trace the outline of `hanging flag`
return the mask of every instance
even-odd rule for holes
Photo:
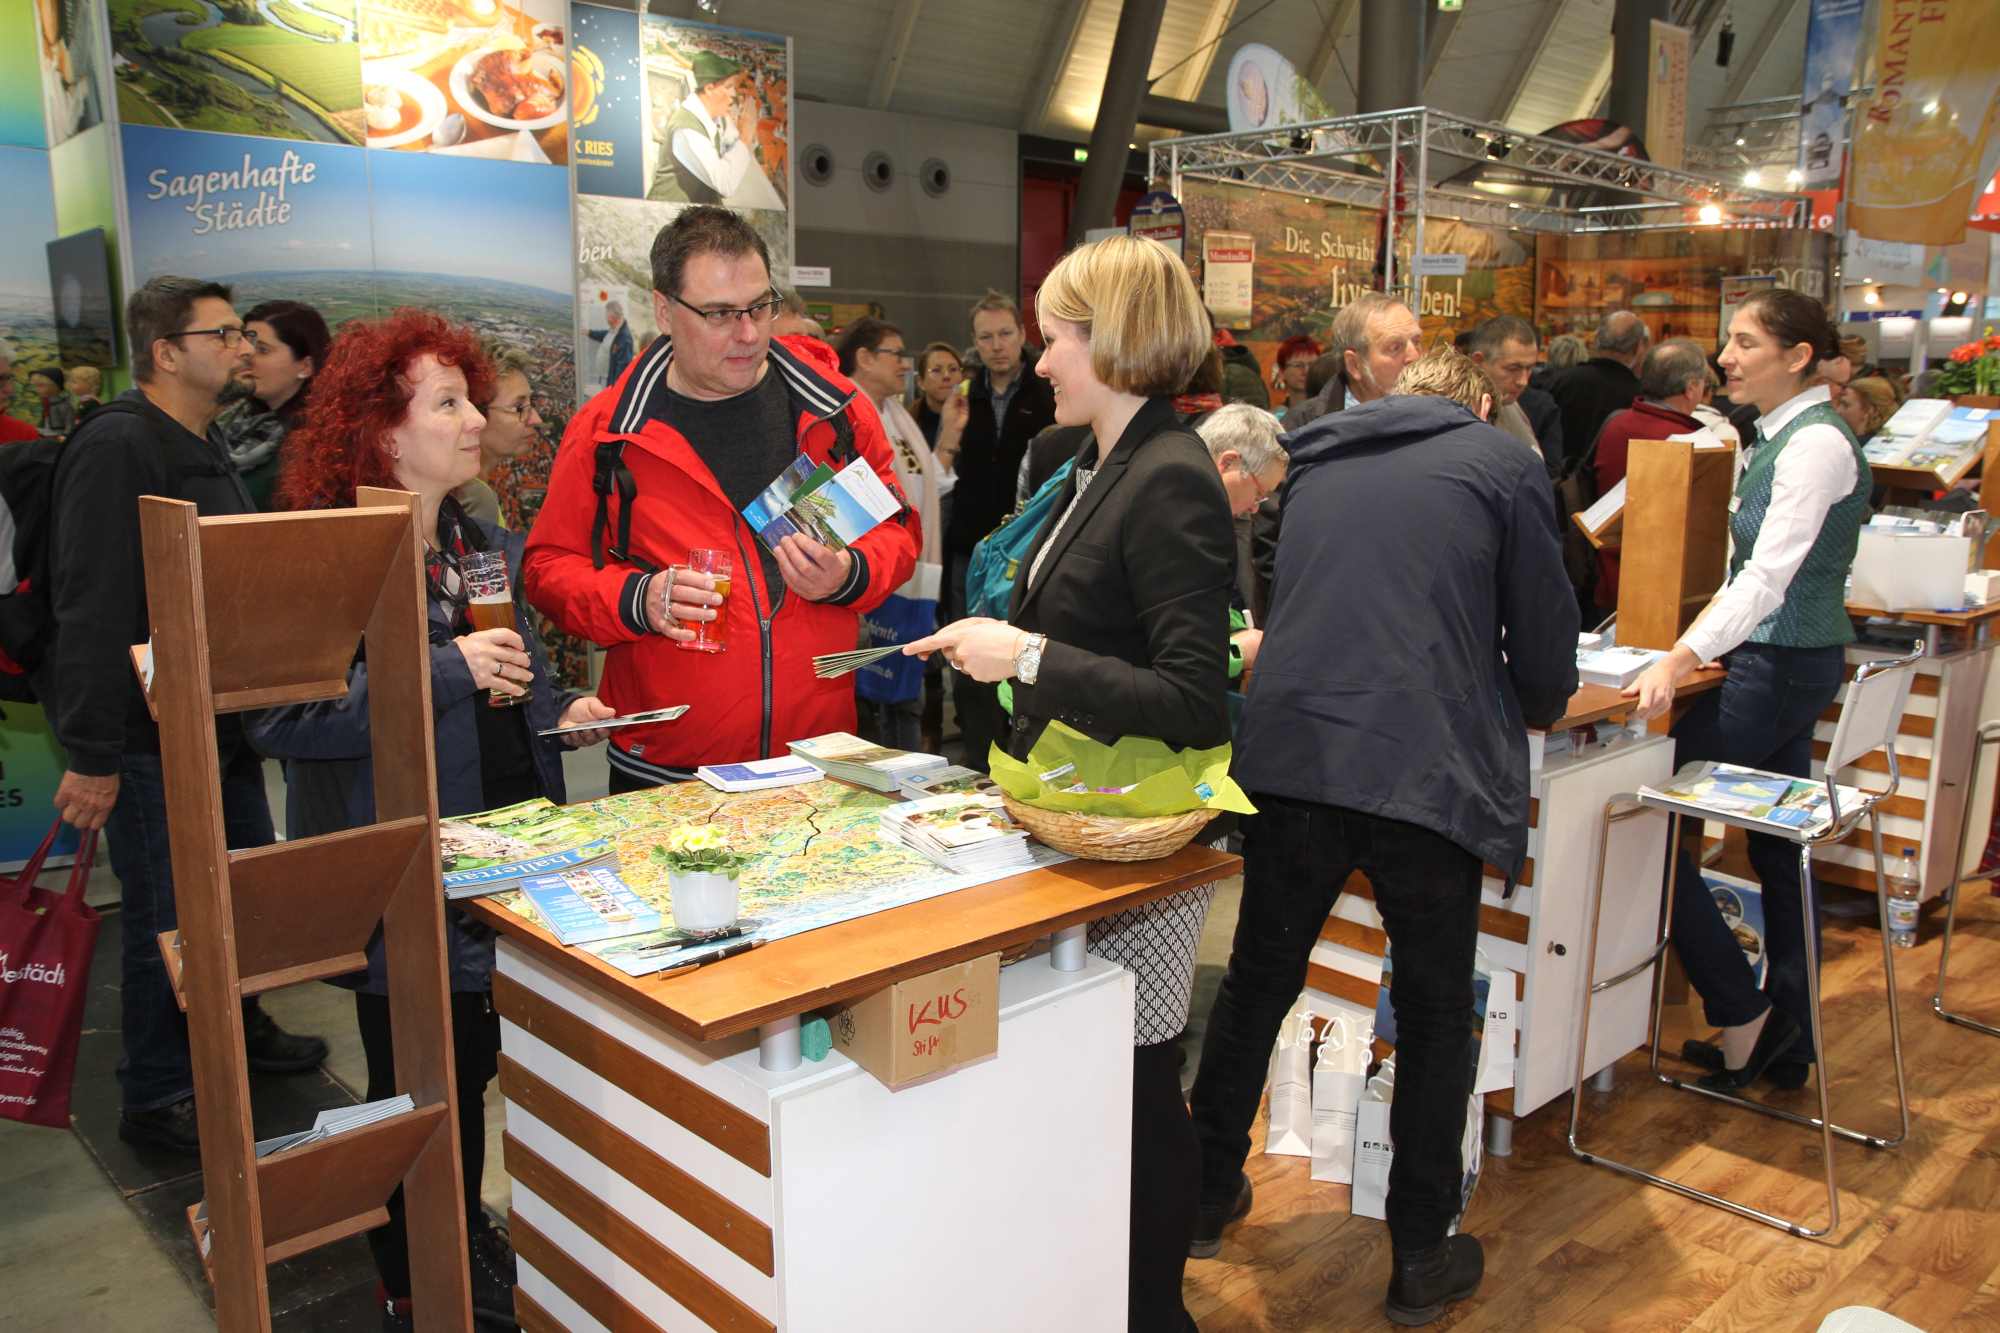
[[[1865,0],[1813,0],[1809,18],[1801,100],[1802,115],[1796,166],[1803,192],[1839,190],[1848,134],[1845,98],[1851,93]]]
[[[1976,202],[1967,223],[1969,227],[1992,232],[2000,232],[2000,174],[1996,174],[1988,183],[1985,190]],[[1989,291],[1989,299],[2000,296],[2000,292]]]
[[[1939,246],[1961,242],[1977,185],[1991,177],[1994,165],[1988,158],[1995,84],[2000,81],[2000,23],[1994,22],[1991,0],[1883,0],[1879,20],[1875,97],[1857,119],[1847,221],[1850,228],[1873,238]]]
[[[1649,84],[1645,140],[1653,161],[1677,169],[1684,165],[1684,143],[1688,115],[1687,96],[1691,33],[1688,29],[1652,19],[1650,26]],[[1850,0],[1858,6],[1861,0]]]

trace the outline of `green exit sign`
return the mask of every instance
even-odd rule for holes
[[[1463,8],[1463,0],[1438,0],[1437,6],[1440,11],[1447,12],[1460,12]]]

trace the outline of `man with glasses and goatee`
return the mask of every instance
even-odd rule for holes
[[[192,501],[204,517],[256,512],[213,423],[255,350],[225,284],[166,275],[145,284],[127,302],[126,319],[135,387],[92,413],[65,446],[53,482],[49,590],[55,623],[54,640],[30,676],[67,753],[67,767],[54,801],[65,819],[80,829],[105,829],[122,899],[121,1139],[186,1156],[200,1153],[187,1030],[163,963],[156,936],[177,926],[159,737],[134,674],[128,649],[150,638],[138,501],[147,494]],[[232,850],[274,842],[261,757],[248,745],[239,712],[215,718],[225,823]],[[242,1002],[249,1067],[253,1072],[290,1073],[312,1069],[328,1054],[324,1040],[286,1033],[251,998]]]
[[[859,618],[911,577],[921,540],[920,521],[908,504],[848,547],[836,550],[796,533],[768,550],[740,512],[801,455],[839,470],[859,458],[900,498],[880,421],[822,341],[770,332],[784,300],[772,285],[768,247],[748,221],[721,206],[684,209],[657,237],[651,251],[654,315],[661,333],[616,381],[571,419],[526,551],[523,580],[529,601],[565,631],[608,647],[599,696],[622,713],[684,704],[691,710],[678,721],[619,729],[609,749],[613,793],[690,779],[698,766],[785,755],[787,742],[856,727],[853,681],[814,677],[811,657],[855,648]],[[722,553],[733,567],[728,583],[686,569],[691,549]],[[693,651],[694,624],[721,621],[723,650]]]

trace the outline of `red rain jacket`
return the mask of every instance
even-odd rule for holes
[[[869,531],[850,548],[855,564],[848,584],[824,602],[810,602],[788,588],[767,588],[755,533],[684,438],[655,415],[664,398],[670,340],[661,336],[571,420],[557,455],[546,496],[527,542],[523,576],[527,600],[562,629],[608,648],[599,696],[621,714],[683,703],[690,711],[674,722],[612,732],[610,762],[624,773],[650,783],[687,775],[698,765],[739,762],[785,753],[785,743],[855,726],[854,686],[851,678],[815,679],[810,658],[856,647],[859,617],[911,578],[922,539],[918,516],[910,507]],[[796,418],[799,449],[817,461],[843,467],[858,453],[898,498],[888,442],[873,407],[837,369],[833,350],[816,339],[794,336],[770,341],[770,373],[782,374]],[[732,591],[725,604],[726,652],[689,652],[647,628],[643,608],[648,570],[683,563],[689,549],[719,549],[736,553]],[[609,469],[622,461],[637,492],[631,503],[629,546],[620,548],[622,489],[608,470],[605,526],[597,538],[599,460]]]

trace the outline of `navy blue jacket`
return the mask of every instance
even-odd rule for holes
[[[349,669],[347,698],[264,710],[250,733],[254,744],[264,754],[293,761],[361,760],[349,803],[351,828],[375,822],[369,724],[367,667],[364,661]],[[435,761],[440,814],[446,817],[480,812],[485,809],[475,709],[488,707],[486,690],[475,686],[442,605],[429,603],[431,682],[435,727]],[[529,701],[525,706],[532,761],[541,795],[561,805],[566,799],[560,741],[533,734],[556,725],[576,694],[554,687],[532,615],[521,596],[520,565],[526,535],[478,521],[490,549],[505,551],[516,607],[516,618],[534,669]],[[490,990],[495,955],[492,931],[448,907],[452,991]],[[354,987],[367,994],[386,994],[386,974],[380,929],[369,943],[367,980]]]
[[[1541,462],[1522,442],[1445,398],[1396,395],[1320,417],[1282,440],[1292,453],[1267,626],[1236,742],[1234,775],[1248,791],[1338,806],[1426,827],[1515,877],[1526,853],[1529,790],[1526,730],[1558,719],[1576,688],[1577,605],[1564,571],[1551,488]]]

